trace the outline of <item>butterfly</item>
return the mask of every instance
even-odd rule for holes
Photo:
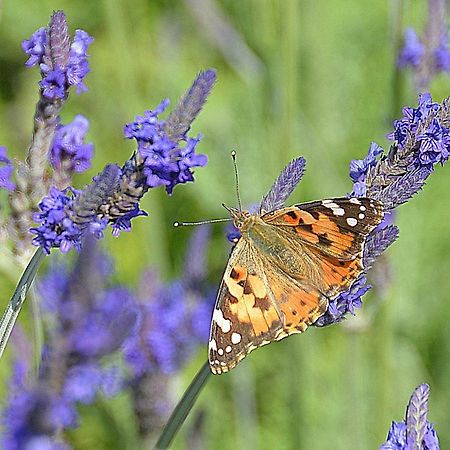
[[[232,369],[253,350],[296,333],[301,333],[326,312],[329,301],[348,289],[364,270],[363,253],[366,237],[381,223],[384,214],[382,204],[374,199],[362,197],[338,198],[315,201],[254,214],[234,208],[228,208],[235,226],[241,235],[232,251],[222,279],[212,317],[208,353],[210,368],[214,374],[221,374]]]

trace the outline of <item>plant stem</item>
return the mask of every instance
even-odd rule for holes
[[[206,361],[193,380],[172,413],[153,450],[164,450],[168,448],[177,433],[183,424],[186,418],[193,406],[201,390],[211,374],[208,361]]]
[[[46,255],[42,248],[38,248],[24,271],[12,296],[9,302],[5,312],[0,322],[0,359],[5,349],[10,335],[19,313],[24,302],[28,291],[30,288],[32,283],[43,260]]]

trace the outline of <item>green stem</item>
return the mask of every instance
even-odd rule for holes
[[[211,374],[208,360],[199,371],[189,386],[181,399],[175,408],[153,450],[164,450],[168,448],[177,433],[183,424],[186,418],[193,406],[201,390]]]
[[[2,356],[8,342],[8,340],[19,313],[24,302],[28,291],[46,254],[41,248],[38,248],[24,271],[12,296],[9,302],[5,312],[0,322],[0,358]]]

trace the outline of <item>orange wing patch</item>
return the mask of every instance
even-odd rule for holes
[[[328,303],[326,298],[316,289],[290,277],[274,266],[258,272],[251,273],[241,265],[236,265],[229,270],[229,276],[224,277],[217,304],[219,308],[214,310],[209,347],[209,359],[212,372],[218,374],[229,371],[250,352],[275,340],[279,340],[291,334],[304,332],[307,327],[324,313]],[[234,292],[238,297],[233,296]]]

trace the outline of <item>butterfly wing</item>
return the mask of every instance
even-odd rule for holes
[[[327,299],[320,291],[304,279],[292,277],[275,265],[249,240],[241,238],[234,249],[224,274],[212,319],[209,346],[209,360],[212,373],[219,374],[229,371],[251,351],[275,340],[279,340],[291,334],[302,332],[325,312],[328,304]]]

